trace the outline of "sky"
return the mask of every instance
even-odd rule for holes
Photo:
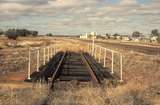
[[[100,34],[107,33],[112,33],[128,34],[134,31],[139,31],[145,34],[149,34],[152,29],[160,29],[160,0],[0,0],[0,29],[6,30],[9,28],[26,28],[32,30],[37,30],[40,34],[53,33],[53,34],[74,35],[88,33],[94,31]]]

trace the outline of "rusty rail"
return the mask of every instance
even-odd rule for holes
[[[51,84],[50,88],[53,89],[54,83],[58,77],[61,81],[62,80],[66,78],[63,76],[67,76],[65,73],[65,70],[64,65],[68,63],[64,63],[68,61],[67,59],[68,57],[66,56],[70,56],[70,53],[68,52],[64,52],[57,66],[55,71],[52,76],[51,80]],[[84,53],[81,52],[80,55],[80,61],[78,62],[82,62],[82,64],[80,67],[82,67],[82,69],[84,68],[81,66],[83,65],[87,70],[86,69],[86,73],[88,71],[88,76],[92,77],[89,79],[93,81],[93,83],[99,84],[101,83],[99,77],[98,79],[98,74],[97,76],[95,69],[94,71],[94,67],[91,66],[93,66],[92,64]],[[81,75],[82,74],[77,75],[79,74],[76,75],[75,73],[74,74],[72,78],[75,79],[76,78],[77,79],[81,81],[83,80],[79,79],[82,77],[77,77]],[[76,68],[75,70],[73,69],[74,72],[79,72],[83,72],[81,71],[76,71]],[[71,74],[68,74],[68,79],[69,77],[70,79]],[[74,75],[76,77],[74,78]]]
[[[64,52],[64,53],[61,58],[55,71],[52,77],[52,81],[50,89],[51,88],[53,88],[54,83],[56,79],[60,72],[60,68],[62,65],[65,58],[67,52]]]
[[[98,77],[94,71],[90,63],[86,57],[82,52],[81,55],[83,61],[87,67],[91,75],[93,82],[98,83],[100,83],[100,79],[99,81]]]

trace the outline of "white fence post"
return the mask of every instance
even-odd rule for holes
[[[56,46],[54,46],[54,55],[56,55]]]
[[[90,55],[92,55],[92,45],[90,43]]]
[[[106,47],[104,50],[104,65],[102,66],[106,67]]]
[[[50,47],[48,45],[48,56],[47,54],[48,62],[50,57],[49,51]]]
[[[53,47],[51,47],[51,51],[50,55],[51,59],[53,55]]]
[[[38,48],[37,53],[37,72],[39,72],[39,53],[40,53]]]
[[[46,62],[45,58],[46,58],[45,52],[45,48],[44,46],[43,53],[43,62],[44,66]]]
[[[95,45],[94,36],[93,34],[92,45],[92,56],[94,56],[94,49]]]
[[[92,56],[94,56],[94,46],[92,44]]]
[[[53,48],[53,55],[55,55],[55,45]]]
[[[52,56],[54,56],[54,45],[52,48]]]
[[[90,52],[90,44],[88,44],[88,55]]]
[[[56,55],[57,48],[56,50],[56,46],[54,50],[54,51]]]
[[[111,54],[112,52],[112,60],[111,67],[112,65],[111,72],[113,75],[114,71],[114,52],[112,50]]]
[[[121,70],[123,70],[122,66],[123,64],[123,60],[122,62],[123,58],[121,53],[120,56],[120,76],[121,74],[120,78],[120,82],[123,82],[123,71]]]
[[[101,60],[100,56],[101,58],[101,50],[102,50],[100,46],[99,49],[100,47],[99,58],[99,64]]]
[[[30,78],[31,66],[31,54],[30,49],[29,47],[29,51],[28,55],[29,53],[28,58],[28,79],[32,79]]]
[[[95,45],[95,51],[94,54],[95,52],[94,56],[96,60],[97,56],[96,55],[97,49]]]

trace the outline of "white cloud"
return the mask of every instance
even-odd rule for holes
[[[138,0],[121,0],[120,5],[126,6],[125,5],[127,6],[136,5],[138,4],[137,1]]]
[[[125,23],[127,23],[133,25],[135,24],[128,23],[133,20],[132,19],[131,17],[143,17],[146,15],[149,17],[153,17],[153,15],[158,15],[154,17],[159,17],[160,13],[160,0],[151,0],[151,2],[147,4],[141,4],[136,0],[120,0],[120,2],[114,4],[109,4],[102,2],[105,0],[1,0],[0,3],[0,13],[1,11],[0,18],[0,22],[1,20],[5,20],[7,21],[11,19],[19,18],[21,17],[28,16],[28,21],[30,16],[41,16],[45,18],[46,17],[53,17],[53,22],[50,20],[48,20],[48,25],[56,26],[61,27],[65,26],[66,27],[80,26],[84,27],[85,25],[86,27],[95,26],[96,28],[96,25],[101,26],[107,26],[108,24],[113,25]],[[157,18],[156,20],[148,21],[150,19],[147,18],[140,20],[150,22],[155,24],[157,22]],[[139,21],[135,19],[134,21]]]
[[[16,12],[20,11],[24,11],[30,8],[30,6],[28,6],[16,3],[2,3],[4,4],[0,4],[0,9],[1,7],[0,11],[3,12],[15,12],[18,11]]]

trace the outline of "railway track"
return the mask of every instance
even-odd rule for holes
[[[87,56],[88,55],[82,52],[78,53],[72,52],[64,52],[63,55],[62,55],[60,60],[55,71],[52,76],[52,79],[51,88],[53,88],[55,82],[58,81],[70,81],[75,80],[81,82],[86,82],[91,81],[95,84],[99,84],[102,82],[100,81],[103,77],[103,76],[99,74],[101,74],[100,70],[98,73],[97,71],[99,70],[95,70],[93,66],[94,65]]]
[[[110,72],[105,69],[107,68],[103,68],[103,66],[99,63],[91,56],[87,53],[81,52],[75,53],[77,52],[72,52],[66,51],[68,52],[59,52],[52,58],[50,60],[47,64],[42,66],[39,68],[39,72],[36,72],[36,71],[31,74],[31,81],[34,83],[41,82],[45,83],[50,84],[50,88],[53,88],[55,83],[63,81],[65,82],[70,81],[76,81],[79,83],[90,82],[94,84],[101,84],[104,79],[111,79],[115,78],[110,74]]]
[[[103,70],[105,69],[100,65],[102,64],[97,63],[96,60],[87,53],[81,52],[77,53],[73,52],[66,51],[68,52],[60,52],[51,59],[46,66],[43,67],[39,74],[41,74],[41,75],[37,77],[43,78],[51,78],[50,80],[46,79],[48,84],[48,80],[49,82],[49,92],[47,98],[45,99],[44,100],[41,105],[49,105],[51,104],[47,104],[52,100],[52,97],[53,93],[57,90],[63,90],[67,89],[66,83],[72,84],[72,81],[76,81],[81,86],[86,86],[84,85],[90,83],[94,85],[94,86],[98,86],[103,83],[101,82],[105,79],[113,79],[113,77],[110,73],[105,70],[105,73]],[[34,76],[36,77],[38,76]],[[71,82],[68,82],[69,81]]]

